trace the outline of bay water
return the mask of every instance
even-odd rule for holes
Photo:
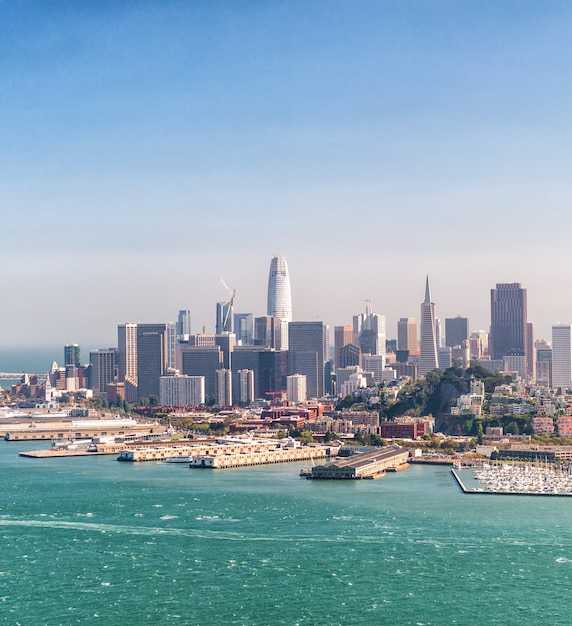
[[[429,625],[456,624],[570,624],[572,620],[572,498],[464,495],[446,467],[417,466],[375,481],[308,481],[297,476],[303,463],[224,470],[191,470],[184,464],[148,463],[118,463],[114,457],[31,459],[17,456],[20,450],[39,448],[41,443],[0,442],[0,495],[0,624],[146,624],[150,623],[275,625],[396,624]]]

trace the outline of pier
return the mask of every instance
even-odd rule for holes
[[[409,467],[408,462],[408,450],[394,445],[367,453],[356,454],[349,457],[338,458],[324,465],[314,467],[304,474],[307,479],[345,480],[366,479],[378,478],[384,476],[387,471],[400,471]]]

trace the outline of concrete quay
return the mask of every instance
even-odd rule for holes
[[[74,424],[70,422],[44,423],[40,425],[30,424],[26,425],[20,424],[15,424],[5,429],[4,439],[8,441],[48,441],[60,439],[87,439],[105,437],[117,437],[130,435],[143,436],[157,430],[158,425],[140,424],[132,424],[128,425],[119,423],[115,426],[109,422],[102,422],[94,419],[91,424],[84,421],[80,424]]]

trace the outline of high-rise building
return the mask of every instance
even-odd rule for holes
[[[224,332],[233,332],[233,299],[227,302],[218,302],[216,305],[216,334],[221,334]]]
[[[552,325],[552,387],[557,388],[570,389],[572,384],[572,339],[571,326],[564,324]]]
[[[233,398],[242,403],[249,404],[254,401],[255,397],[254,386],[254,371],[249,369],[240,369],[233,374],[234,381],[233,382]]]
[[[187,338],[191,333],[191,310],[179,310],[176,328],[176,334],[178,339],[183,338]]]
[[[234,333],[224,332],[226,333],[218,334],[215,337],[215,344],[220,348],[223,355],[223,368],[228,369],[232,369],[232,354],[236,344],[236,337]]]
[[[64,347],[64,366],[70,366],[80,367],[80,346],[77,344],[69,344]]]
[[[99,349],[90,352],[91,380],[91,385],[94,397],[106,397],[107,384],[114,382],[115,375],[116,349]]]
[[[230,369],[220,369],[216,371],[215,404],[218,406],[228,407],[232,406],[232,373]]]
[[[465,317],[457,316],[454,318],[445,318],[445,346],[448,347],[461,346],[463,341],[469,339],[469,320]]]
[[[426,281],[425,299],[421,306],[421,334],[420,343],[419,376],[422,377],[438,367],[438,359],[436,338],[435,325],[435,305],[431,302],[428,275]]]
[[[353,343],[353,326],[347,325],[342,326],[334,326],[334,363],[336,368],[340,366],[340,351],[343,346]]]
[[[160,377],[160,405],[165,406],[185,407],[192,406],[198,406],[204,404],[205,400],[204,383],[204,377],[200,376],[191,376],[175,374]]]
[[[491,289],[491,323],[489,341],[489,351],[492,360],[499,360],[507,356],[527,356],[527,293],[526,289],[522,288],[520,283],[508,283],[506,284],[497,284],[495,289]]]
[[[129,322],[118,326],[118,381],[123,382],[127,379],[131,380],[131,384],[137,384],[137,323]]]
[[[321,398],[324,393],[324,371],[323,338],[324,328],[322,322],[290,322],[288,330],[289,334],[288,369],[288,375],[301,374],[306,376],[308,398]]]
[[[292,319],[292,306],[290,281],[287,263],[284,256],[279,255],[272,258],[269,272],[267,306],[267,315],[277,318],[279,318],[280,335],[279,340],[275,346],[278,349],[284,350],[288,349],[288,324]]]
[[[442,347],[443,347],[443,335],[442,326],[440,318],[435,318],[435,332],[436,344],[438,349]]]
[[[398,320],[398,327],[397,350],[404,351],[409,351],[410,356],[419,356],[419,348],[417,322],[414,318],[408,317],[406,318],[402,318]]]
[[[361,365],[362,355],[360,347],[350,343],[342,347],[340,351],[339,362],[338,367],[343,368],[351,366],[357,366]]]
[[[160,377],[166,373],[169,356],[168,325],[164,323],[158,324],[137,324],[137,368],[138,390],[138,400],[155,396],[159,401],[160,391]]]
[[[236,335],[237,342],[244,346],[254,344],[254,317],[252,313],[236,313],[234,316],[234,331]]]
[[[386,343],[385,316],[372,313],[371,301],[367,301],[365,314],[358,315],[353,317],[354,344],[356,335],[362,354],[381,355],[386,355]]]
[[[216,375],[216,370],[222,369],[223,365],[223,353],[217,345],[204,346],[185,344],[180,344],[180,353],[181,369],[182,373],[191,376],[204,376],[205,380],[205,395],[208,400],[215,399]]]
[[[526,341],[525,348],[526,346],[527,369],[527,378],[530,383],[534,384],[536,381],[536,352],[534,338],[534,326],[532,322],[528,321],[526,325]]]
[[[307,398],[306,385],[306,376],[299,374],[294,374],[287,377],[287,400],[295,404],[305,402]]]

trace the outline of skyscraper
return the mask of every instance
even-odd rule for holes
[[[509,284],[497,284],[495,289],[491,289],[491,323],[489,341],[490,345],[489,350],[492,360],[501,360],[506,356],[527,356],[527,291],[522,288],[520,283],[511,283]]]
[[[419,377],[424,376],[429,372],[438,367],[438,358],[435,325],[435,305],[431,302],[428,275],[426,281],[425,299],[421,306],[421,331],[420,346]]]
[[[569,389],[572,384],[572,342],[571,325],[559,324],[552,326],[552,387],[557,388]]]
[[[288,375],[301,374],[306,376],[306,385],[308,398],[321,398],[324,393],[324,371],[323,338],[324,328],[322,322],[291,322],[288,327],[289,339],[288,366]]]
[[[398,329],[397,348],[398,350],[409,351],[410,356],[419,356],[419,345],[417,331],[417,321],[413,318],[409,317],[407,318],[402,318],[398,320]]]
[[[386,339],[385,324],[385,315],[373,314],[370,300],[368,300],[366,306],[366,313],[358,315],[353,317],[354,335],[354,344],[356,336],[361,350],[362,354],[380,355],[384,356],[386,353],[386,348],[385,343]]]
[[[64,366],[72,365],[70,366],[80,367],[80,346],[77,344],[69,344],[64,347]]]
[[[287,263],[284,256],[279,255],[272,258],[270,267],[268,285],[267,314],[280,320],[281,321],[275,325],[280,328],[277,334],[279,341],[276,342],[276,348],[283,350],[288,349],[288,324],[292,319],[292,311],[291,292],[289,275]]]
[[[137,324],[133,322],[129,322],[118,326],[118,378],[119,382],[124,382],[127,378],[132,384],[137,384]]]
[[[114,382],[115,372],[116,351],[112,349],[99,349],[90,352],[91,378],[91,384],[94,397],[106,397],[107,388],[107,384]]]
[[[233,312],[233,299],[227,302],[217,302],[216,307],[216,334],[220,334],[224,332],[233,332],[233,325],[234,321]]]
[[[343,326],[338,326],[334,327],[334,344],[335,348],[334,355],[334,362],[336,367],[340,367],[340,351],[343,346],[353,343],[353,326],[347,325]]]
[[[159,400],[160,392],[160,377],[166,373],[169,360],[168,324],[137,324],[137,361],[138,383],[138,399],[147,398],[154,396]]]
[[[191,310],[179,310],[178,317],[176,329],[177,338],[185,338],[191,334]]]
[[[469,320],[465,317],[458,316],[454,318],[445,318],[445,345],[448,347],[461,346],[463,342],[469,338]]]

